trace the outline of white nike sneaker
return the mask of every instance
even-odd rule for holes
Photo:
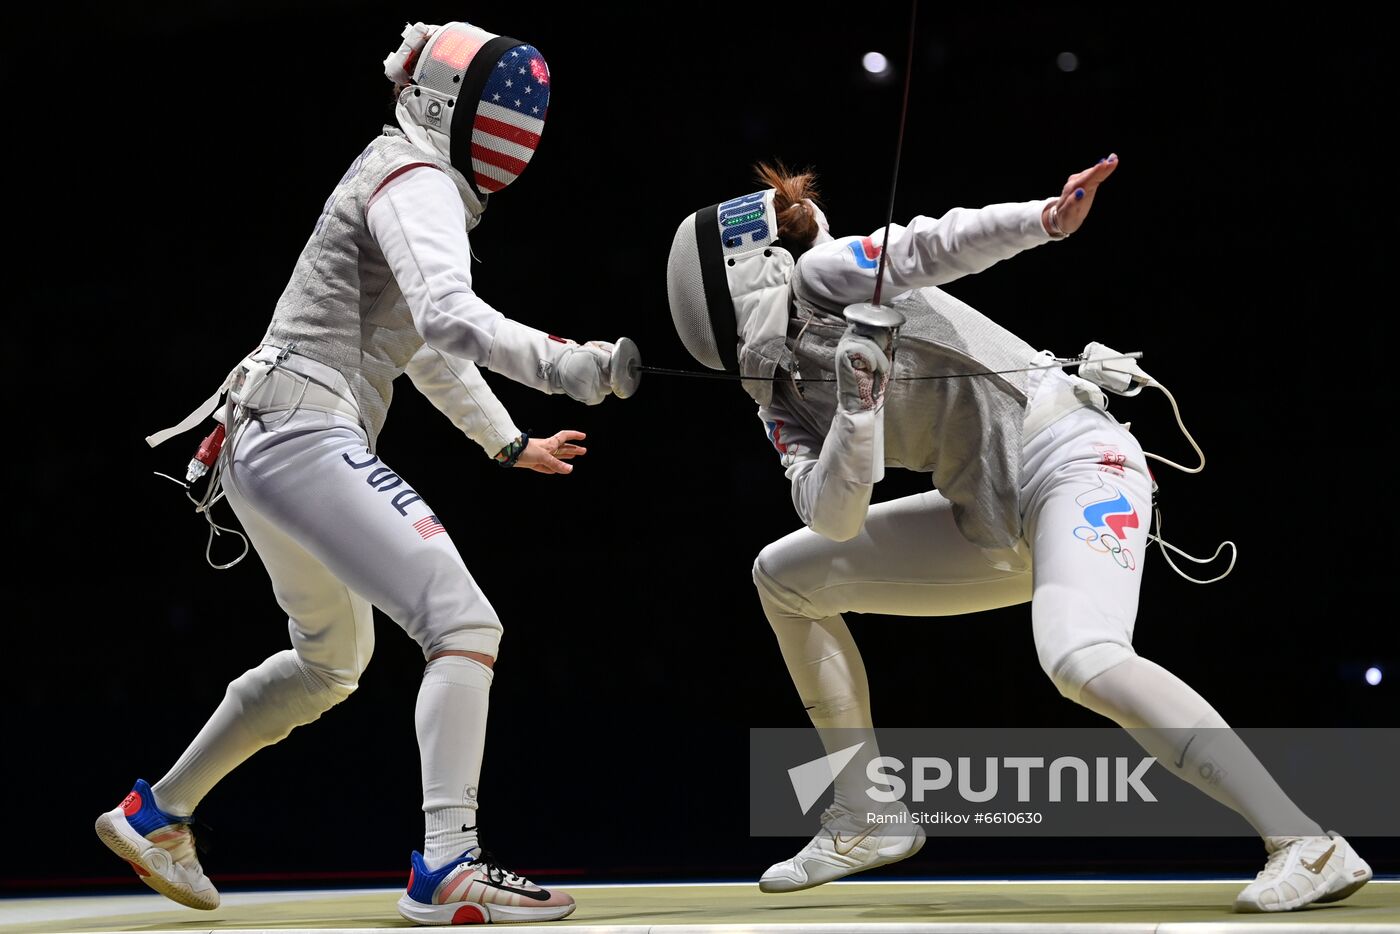
[[[1330,831],[1326,836],[1289,837],[1265,837],[1268,860],[1256,879],[1237,896],[1234,906],[1236,912],[1272,912],[1293,910],[1314,902],[1323,903],[1337,901],[1350,896],[1372,878],[1372,870],[1354,851],[1344,838]]]
[[[901,804],[887,813],[890,821],[874,824],[866,823],[866,815],[857,815],[845,808],[831,807],[822,813],[822,830],[793,858],[773,865],[761,876],[759,888],[766,893],[798,891],[816,886],[862,871],[902,860],[919,852],[925,841],[925,833],[918,824],[910,822],[907,809]]]
[[[116,854],[128,862],[144,883],[161,894],[187,907],[209,910],[219,907],[220,898],[215,886],[204,874],[196,854],[193,835],[189,827],[190,818],[168,815],[157,807],[149,785],[139,778],[133,789],[118,807],[102,814],[96,820],[95,829],[101,841]]]
[[[568,893],[543,889],[526,878],[503,868],[488,854],[474,846],[437,870],[429,870],[421,854],[415,851],[411,855],[411,870],[407,890],[397,904],[402,917],[422,925],[455,925],[510,922],[542,922],[564,918],[575,910],[575,900]]]

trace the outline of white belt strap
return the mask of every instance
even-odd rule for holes
[[[176,425],[149,435],[145,439],[149,446],[153,448],[176,436],[184,433],[195,427],[215,412],[221,398],[231,382],[236,372],[236,368],[226,378],[217,391],[208,399]]]
[[[236,387],[233,391],[234,401],[246,409],[249,414],[257,416],[292,410],[306,409],[342,414],[357,422],[361,421],[359,412],[354,402],[311,378],[282,368],[272,368],[241,392]]]
[[[254,412],[267,413],[302,407],[343,414],[358,422],[362,419],[354,401],[300,373],[289,373],[277,367],[290,351],[270,346],[264,346],[241,362],[228,375],[213,395],[177,424],[147,436],[146,441],[153,448],[176,436],[187,432],[215,413],[224,394],[233,388],[236,402]],[[238,382],[240,371],[246,371],[246,382]],[[231,435],[234,426],[227,425]]]
[[[1029,441],[1051,424],[1070,412],[1086,406],[1094,407],[1101,410],[1106,408],[1106,398],[1099,388],[1085,380],[1072,378],[1061,378],[1059,373],[1045,371],[1042,383],[1038,385],[1034,396],[1027,408],[1022,431],[1023,440]]]
[[[205,493],[197,500],[186,492],[210,526],[205,558],[214,569],[226,569],[239,563],[249,550],[248,538],[236,530],[219,525],[212,517],[211,510],[223,498],[222,475],[241,430],[248,418],[270,413],[308,408],[343,414],[357,422],[361,421],[355,401],[310,377],[287,369],[280,365],[292,354],[290,349],[265,345],[241,361],[228,375],[214,394],[176,425],[147,436],[146,441],[153,448],[195,427],[212,414],[226,425],[226,439],[218,457],[210,468]],[[211,553],[214,537],[226,531],[243,539],[243,549],[239,556],[223,564],[215,563]],[[226,393],[228,398],[224,412],[214,415]]]

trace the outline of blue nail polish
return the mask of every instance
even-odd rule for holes
[[[1080,188],[1075,190],[1075,196],[1076,200],[1081,200],[1084,196],[1084,189]]]
[[[1101,158],[1098,162],[1097,164],[1102,164],[1106,161],[1108,160]]]

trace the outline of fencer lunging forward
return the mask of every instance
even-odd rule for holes
[[[884,232],[833,239],[812,193],[813,176],[760,165],[762,191],[698,211],[680,224],[667,273],[671,310],[679,335],[692,355],[709,367],[739,370],[790,481],[793,502],[806,527],[762,549],[752,570],[759,596],[799,695],[833,753],[854,741],[827,728],[872,729],[866,672],[842,611],[938,617],[1030,602],[1035,643],[1042,666],[1062,694],[1124,726],[1177,775],[1242,815],[1265,838],[1267,866],[1236,900],[1237,910],[1274,911],[1345,897],[1370,879],[1370,870],[1341,837],[1324,831],[1293,804],[1208,702],[1172,673],[1133,652],[1132,641],[1151,505],[1151,479],[1138,441],[1107,412],[1098,386],[1057,369],[1011,372],[1050,362],[1014,335],[936,287],[1078,230],[1118,160],[1112,156],[1071,178],[1056,198],[949,211],[890,227],[885,292],[904,315],[893,366],[881,332],[846,323],[843,309],[871,301]],[[865,762],[879,754],[872,737],[836,780],[834,804],[823,814],[823,830],[793,858],[770,867],[760,882],[765,892],[802,889],[909,856],[924,843],[916,824],[871,820]],[[871,506],[871,490],[888,465],[930,472],[937,490]],[[1197,730],[1200,737],[1184,749],[1173,742]],[[993,373],[908,381],[899,377]]]
[[[539,140],[549,102],[550,74],[539,51],[522,42],[455,21],[444,26],[411,25],[384,68],[397,87],[398,129],[388,127],[355,159],[326,202],[258,350],[231,373],[223,416],[228,437],[214,473],[262,560],[287,620],[292,645],[236,679],[210,720],[169,772],[151,787],[141,780],[121,805],[98,818],[98,835],[156,890],[190,907],[213,909],[220,898],[196,859],[188,818],[213,785],[256,751],[315,719],[355,690],[373,647],[372,605],[381,608],[419,643],[427,661],[415,714],[422,769],[425,847],[412,855],[408,889],[398,908],[411,921],[440,924],[558,919],[574,910],[570,895],[545,890],[500,866],[479,847],[476,816],[488,701],[502,625],[423,496],[374,452],[396,377],[406,372],[443,412],[504,465],[568,474],[584,434],[567,430],[547,439],[525,438],[475,370],[478,365],[543,391],[597,405],[610,391],[613,344],[567,342],[505,317],[473,293],[467,234],[482,218],[488,198],[522,173]]]

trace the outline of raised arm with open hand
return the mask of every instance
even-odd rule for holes
[[[1115,171],[1119,163],[1117,155],[1111,154],[1094,166],[1069,177],[1058,200],[1046,206],[1044,210],[1043,222],[1046,230],[1056,237],[1067,237],[1081,227],[1092,205],[1098,186]]]

